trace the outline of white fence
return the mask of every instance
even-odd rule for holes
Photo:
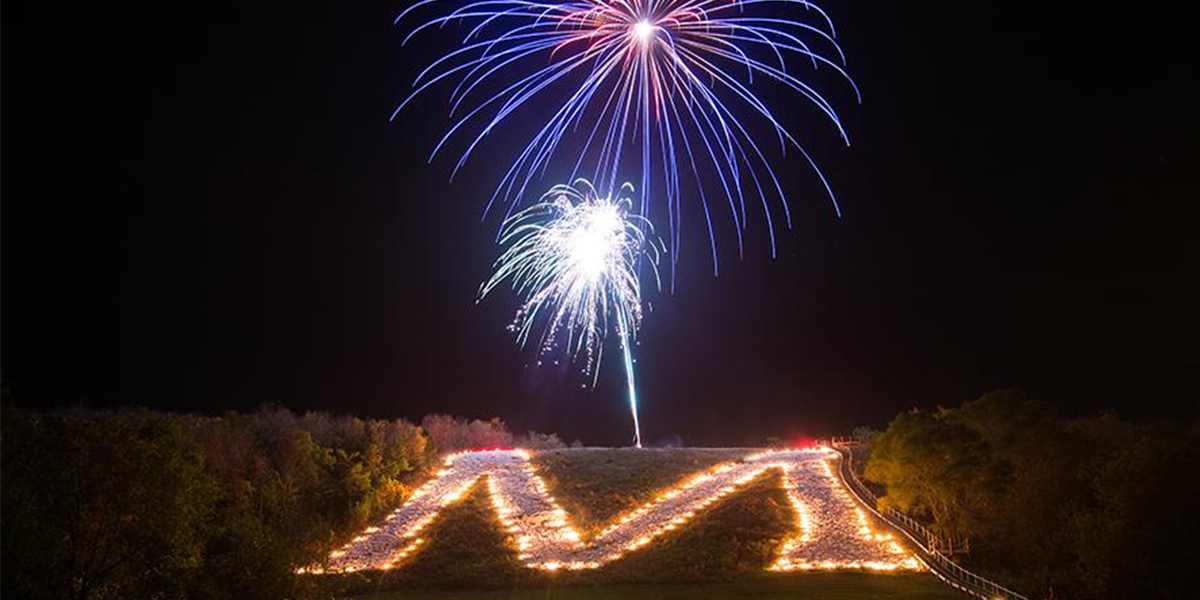
[[[992,581],[977,575],[961,567],[939,549],[940,537],[923,525],[900,512],[889,507],[880,510],[877,496],[859,479],[853,465],[853,441],[843,438],[833,438],[829,444],[844,455],[840,470],[852,493],[879,518],[888,523],[907,537],[921,550],[922,558],[933,573],[949,585],[969,594],[985,600],[1005,599],[1010,600],[1028,600],[1028,598]]]

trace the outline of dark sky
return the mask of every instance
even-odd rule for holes
[[[419,65],[453,46],[450,36],[430,36],[402,49],[396,2],[295,2],[272,6],[158,2],[142,10],[119,4],[10,0],[3,12],[3,378],[23,405],[124,404],[212,412],[278,402],[295,409],[414,419],[428,412],[493,417],[597,444],[627,444],[630,429],[617,360],[606,362],[595,391],[573,369],[533,368],[505,329],[516,303],[508,293],[476,305],[476,291],[494,257],[496,221],[477,218],[498,166],[512,148],[495,144],[451,183],[451,158],[424,161],[446,119],[445,89],[388,123]],[[1194,22],[1163,1],[1108,8],[1097,2],[828,2],[863,98],[860,106],[836,83],[823,88],[845,117],[853,145],[846,149],[810,107],[791,95],[771,99],[790,117],[836,188],[844,215],[837,219],[798,155],[781,162],[798,221],[773,261],[765,249],[766,227],[752,222],[744,260],[723,234],[722,274],[715,279],[705,259],[706,239],[692,228],[675,294],[653,293],[638,359],[644,436],[696,445],[757,443],[767,436],[841,433],[858,424],[883,425],[899,409],[965,401],[991,389],[1016,386],[1076,414],[1113,406],[1126,416],[1195,416],[1200,402],[1200,206]]]

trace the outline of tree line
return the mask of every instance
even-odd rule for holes
[[[0,415],[0,595],[7,598],[95,600],[126,598],[148,599],[309,598],[324,595],[320,581],[293,575],[296,568],[315,564],[354,533],[404,500],[438,463],[438,454],[466,448],[522,445],[549,448],[564,446],[557,436],[532,433],[517,441],[501,420],[469,421],[442,415],[426,416],[421,427],[405,420],[372,420],[267,408],[255,413],[202,416],[135,410],[103,411],[76,409],[40,413],[5,406]]]
[[[1049,405],[1015,390],[992,392],[957,407],[899,413],[883,433],[862,429],[855,434],[869,443],[856,453],[867,481],[879,486],[883,504],[926,520],[932,529],[948,537],[970,539],[970,554],[959,557],[970,568],[1027,593],[1032,598],[1085,598],[1101,600],[1152,598],[1163,600],[1190,598],[1196,595],[1191,569],[1200,551],[1200,516],[1196,511],[1200,488],[1195,477],[1200,471],[1200,430],[1195,423],[1130,423],[1111,413],[1072,419],[1057,414]]]

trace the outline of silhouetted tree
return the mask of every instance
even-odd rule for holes
[[[204,472],[202,455],[179,426],[155,415],[36,415],[6,410],[3,421],[3,485],[0,489],[3,536],[3,595],[7,598],[182,598],[203,562],[205,526],[212,513],[216,487]]]
[[[1194,561],[1200,554],[1200,521],[1195,512],[1200,490],[1195,474],[1200,473],[1200,454],[1195,438],[1175,433],[1162,433],[1144,437],[1122,448],[1094,470],[1093,486],[1096,502],[1090,509],[1081,510],[1076,519],[1076,547],[1079,558],[1079,570],[1085,591],[1100,598],[1156,598],[1171,600],[1195,597]]]
[[[971,535],[985,531],[991,519],[989,510],[995,505],[1004,476],[988,452],[988,446],[976,432],[926,412],[912,411],[898,415],[890,424],[886,431],[874,438],[870,458],[865,470],[867,479],[886,487],[886,494],[881,500],[882,504],[907,513],[929,515],[934,528],[948,534]]]

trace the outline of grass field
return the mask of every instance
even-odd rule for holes
[[[401,590],[362,595],[359,600],[742,600],[962,600],[968,597],[945,586],[930,575],[918,573],[874,574],[851,572],[827,572],[829,573],[771,574],[736,581],[684,584],[623,584],[592,586],[556,586],[552,585],[506,590]]]
[[[624,511],[631,510],[653,499],[656,493],[701,470],[751,454],[753,449],[623,449],[575,449],[540,452],[533,457],[533,463],[562,507],[570,514],[573,522],[582,531],[593,533]]]
[[[855,572],[768,574],[763,570],[772,563],[783,540],[797,526],[777,472],[771,472],[700,514],[685,527],[669,533],[645,548],[598,570],[546,573],[521,566],[511,539],[503,535],[483,485],[477,484],[464,500],[448,508],[426,529],[427,544],[407,563],[392,571],[336,575],[340,594],[381,600],[462,598],[467,600],[580,599],[820,598],[853,600],[879,598],[960,598],[927,573],[877,574]],[[656,493],[703,469],[752,453],[744,449],[678,449],[672,450],[576,449],[538,453],[532,461],[554,496],[586,538],[620,515],[653,499]]]

